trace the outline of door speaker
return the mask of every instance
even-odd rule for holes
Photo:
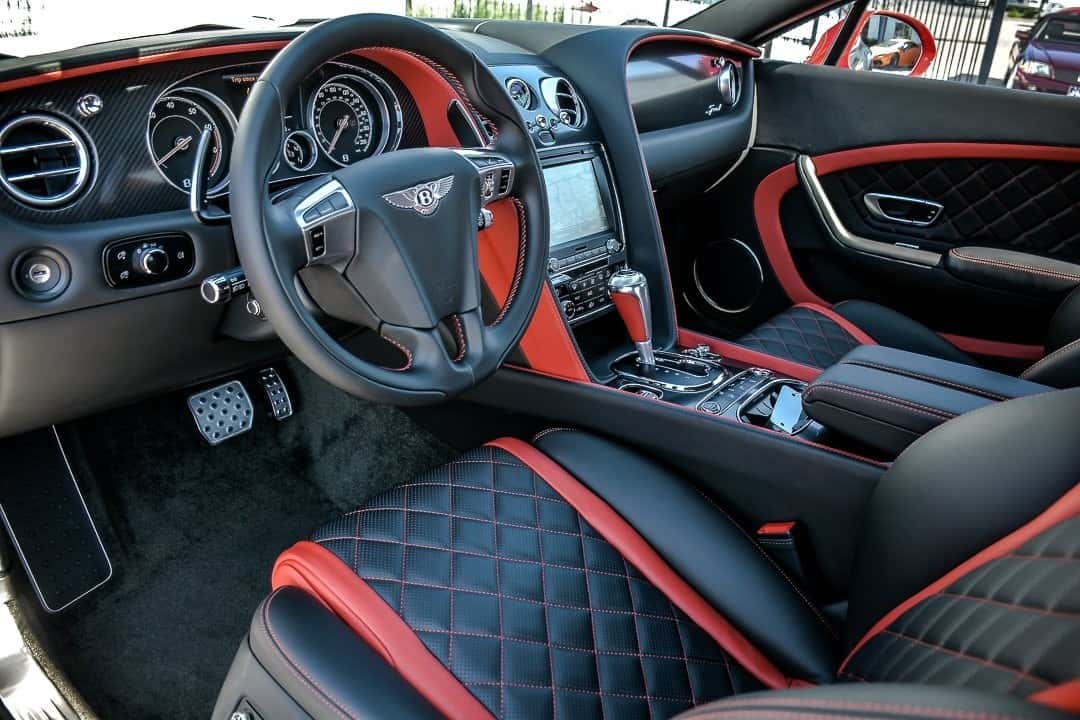
[[[729,238],[709,242],[701,249],[692,266],[692,277],[696,290],[711,308],[724,314],[737,314],[748,310],[755,302],[760,294],[764,279],[763,268],[759,258],[747,244],[735,238]]]

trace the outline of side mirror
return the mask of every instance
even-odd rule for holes
[[[930,30],[922,23],[907,14],[880,10],[864,13],[856,29],[840,57],[837,66],[855,70],[887,72],[911,76],[919,76],[925,73],[936,55],[936,42]],[[843,26],[843,20],[824,32],[806,62],[812,64],[823,64]]]

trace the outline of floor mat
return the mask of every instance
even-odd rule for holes
[[[356,401],[293,364],[285,375],[297,401],[296,416],[281,425],[259,417],[252,431],[212,449],[201,443],[180,395],[111,412],[77,424],[72,444],[80,444],[89,476],[87,493],[115,568],[113,578],[103,589],[61,615],[45,620],[55,656],[94,710],[103,718],[206,718],[256,605],[269,590],[269,572],[276,555],[336,512],[350,509],[368,496],[450,459],[454,453],[396,409]],[[260,389],[247,381],[252,395]]]

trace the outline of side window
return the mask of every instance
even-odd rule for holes
[[[854,3],[849,3],[812,17],[802,19],[771,39],[764,48],[767,57],[816,64],[834,61],[838,67],[1012,88],[1080,97],[1080,0],[871,0],[860,16],[847,22]],[[838,42],[844,42],[841,50],[833,50]]]

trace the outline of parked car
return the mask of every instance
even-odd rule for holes
[[[910,39],[896,38],[881,44],[871,47],[871,66],[875,68],[912,68],[918,61],[922,52],[921,46]]]
[[[1019,89],[1080,97],[1080,8],[1073,8],[1044,16],[1029,30],[1021,30],[1017,32],[1018,49],[1016,61],[1007,78],[1007,86]]]

